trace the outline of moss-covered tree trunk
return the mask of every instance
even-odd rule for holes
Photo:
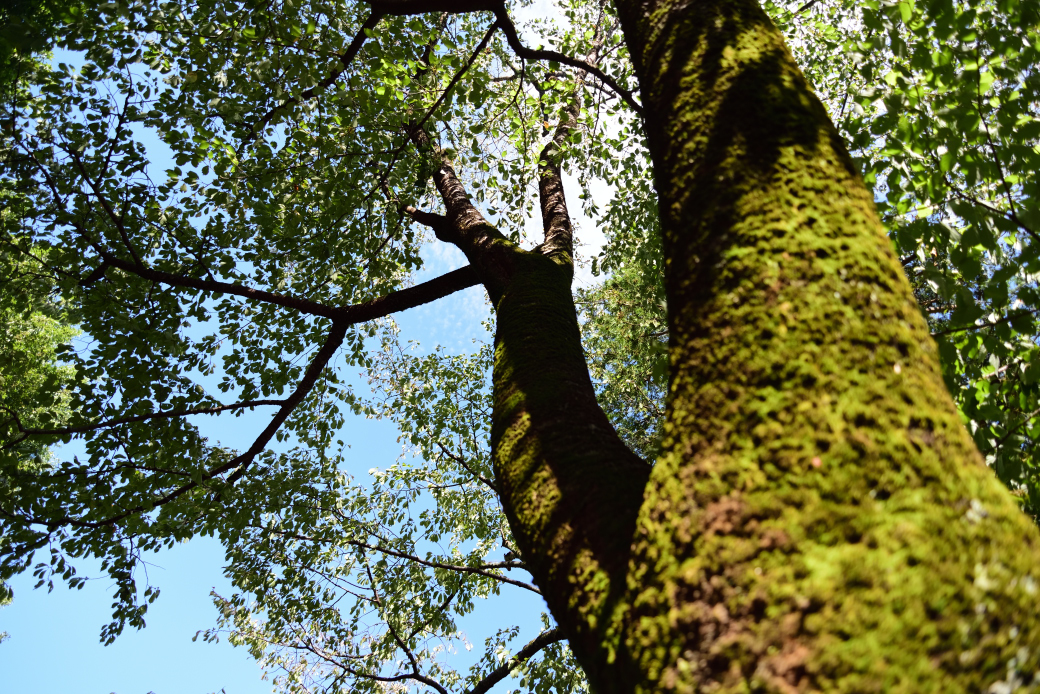
[[[434,177],[448,210],[447,217],[411,212],[465,252],[497,308],[492,440],[497,486],[525,561],[597,692],[1010,692],[1040,687],[1039,536],[975,450],[940,377],[934,344],[874,210],[872,199],[831,123],[766,16],[753,0],[615,0],[640,82],[662,219],[671,342],[671,376],[663,453],[652,469],[625,449],[594,401],[570,294],[572,241],[559,176],[558,150],[551,144],[542,155],[542,209],[547,241],[536,253],[517,249],[481,218],[445,161]]]
[[[980,459],[941,380],[933,342],[863,184],[829,119],[762,10],[748,0],[642,3],[618,1],[642,87],[664,232],[672,369],[664,452],[651,474],[635,537],[616,647],[625,690],[788,691],[1009,691],[1033,680],[1040,658],[1040,631],[1035,612],[1040,543],[1035,529]]]
[[[582,408],[564,404],[572,387],[566,376],[538,374],[565,336],[545,312],[553,280],[528,273],[505,289],[498,304],[495,451],[506,507],[528,562],[597,692],[675,691],[1010,692],[1032,683],[1040,664],[1040,628],[1036,614],[1040,550],[1037,531],[980,459],[940,378],[935,346],[876,215],[873,202],[834,128],[762,9],[749,1],[617,1],[641,85],[664,234],[672,371],[663,454],[652,471],[637,511],[630,488],[639,474],[617,474],[616,457],[560,433],[597,430]],[[609,539],[632,527],[633,537]]]

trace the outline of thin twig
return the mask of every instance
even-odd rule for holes
[[[131,243],[125,228],[123,216],[117,216],[106,199],[102,194],[98,187],[90,177],[79,157],[71,149],[66,151],[73,160],[83,177],[94,193],[99,203],[118,231],[123,242],[134,261],[134,266],[143,267],[143,263]]]
[[[492,481],[471,468],[462,458],[451,453],[444,445],[437,441],[437,445],[441,449],[442,453],[451,459],[462,467],[473,476],[487,486],[497,495],[499,494],[498,488]]]
[[[507,568],[512,568],[520,566],[512,562],[506,562],[484,565],[480,567],[474,567],[448,564],[421,559],[419,557],[378,545],[373,545],[360,541],[353,540],[346,543],[361,548],[376,551],[392,556],[414,562],[432,568],[448,570],[479,575],[501,581],[540,594],[540,590],[533,585],[504,576],[491,573],[482,567]]]
[[[975,204],[992,213],[998,215],[1015,224],[1024,231],[1034,238],[1034,240],[1040,241],[1040,234],[1025,224],[1013,211],[1005,212],[994,206],[986,202],[969,195],[965,194],[954,188],[951,189],[954,195],[968,202]]]
[[[1007,431],[1004,436],[996,442],[995,449],[1000,449],[1005,442],[1017,431],[1023,427],[1027,423],[1035,417],[1040,414],[1040,409],[1037,409],[1025,416],[1021,422]]]
[[[27,435],[38,436],[59,436],[97,430],[154,419],[161,419],[204,414],[215,414],[231,410],[273,405],[282,406],[286,400],[278,399],[264,399],[230,404],[211,407],[144,414],[107,420],[93,424],[72,426],[56,429],[43,429],[25,428],[16,414],[0,404],[0,407],[12,413],[16,419],[16,425],[19,431]],[[10,444],[4,448],[10,448]]]
[[[384,14],[373,11],[355,36],[345,52],[337,56],[341,66],[316,85],[302,92],[296,97],[291,97],[267,112],[251,129],[240,145],[239,149],[254,139],[270,122],[276,114],[292,105],[304,102],[316,97],[320,91],[331,85],[344,74],[360,50],[367,36],[367,32],[375,29]]]

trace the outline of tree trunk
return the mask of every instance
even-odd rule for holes
[[[864,185],[834,128],[764,12],[750,0],[616,1],[639,78],[662,218],[671,340],[671,378],[663,452],[644,487],[646,468],[616,447],[616,437],[592,402],[569,297],[570,264],[528,253],[499,287],[493,447],[503,502],[525,559],[597,692],[680,691],[1009,692],[1031,683],[1040,664],[1040,625],[1035,614],[1038,532],[979,458],[939,375],[936,350]]]

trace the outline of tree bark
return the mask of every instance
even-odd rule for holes
[[[663,452],[651,474],[630,555],[626,592],[602,649],[618,653],[606,678],[592,682],[597,691],[981,691],[1009,691],[1032,683],[1040,661],[1040,630],[1035,609],[1040,536],[975,450],[940,376],[936,349],[865,187],[834,127],[764,12],[753,0],[616,1],[640,83],[662,220],[669,314],[671,375]]]
[[[496,486],[524,561],[575,652],[596,654],[582,666],[587,670],[603,669],[608,664],[599,647],[617,601],[623,593],[629,546],[651,466],[626,448],[597,402],[581,343],[580,331],[571,292],[573,251],[570,223],[553,140],[545,149],[549,159],[539,172],[545,241],[537,250],[525,251],[497,231],[472,204],[451,163],[425,134],[415,133],[417,145],[429,152],[437,168],[432,177],[447,211],[444,217],[407,208],[414,220],[432,227],[440,240],[452,243],[465,253],[495,307],[496,323],[491,442]],[[566,110],[564,120],[572,122],[575,114]]]
[[[523,557],[596,692],[947,692],[1010,692],[1040,683],[1040,625],[1035,614],[1040,535],[979,456],[941,379],[934,344],[865,186],[837,133],[767,16],[753,0],[615,0],[640,84],[661,215],[669,315],[671,375],[662,455],[652,470],[624,447],[594,400],[571,298],[570,234],[554,234],[552,255],[521,251],[483,221],[444,167],[436,176],[454,231],[437,234],[463,248],[492,298],[497,314],[492,441],[497,487]],[[542,183],[553,215],[567,214],[561,191]]]

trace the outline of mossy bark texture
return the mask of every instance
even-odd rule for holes
[[[662,219],[670,329],[671,380],[662,456],[652,469],[624,448],[593,398],[572,303],[570,230],[560,181],[542,180],[547,242],[541,252],[523,252],[487,225],[457,187],[449,167],[434,175],[449,214],[426,222],[466,252],[497,308],[492,441],[497,484],[522,555],[597,692],[973,692],[999,694],[1036,690],[1040,684],[1040,536],[975,450],[939,374],[936,349],[865,187],[834,128],[764,12],[753,0],[615,0],[640,82]],[[541,175],[560,177],[555,163]]]
[[[615,679],[593,684],[598,690],[641,691],[1009,692],[1032,688],[1040,663],[1040,625],[1035,607],[1040,574],[1039,533],[980,459],[940,378],[935,346],[876,214],[873,202],[834,128],[765,13],[750,0],[617,1],[640,81],[662,218],[671,337],[671,378],[663,454],[651,473],[631,550],[626,597],[617,603],[610,650],[617,650]]]
[[[535,250],[524,251],[494,228],[471,203],[450,162],[423,132],[417,135],[418,144],[431,152],[436,172],[432,175],[447,212],[443,216],[406,208],[415,221],[431,226],[440,240],[453,243],[465,253],[496,309],[496,342],[491,443],[494,461],[495,484],[525,563],[576,651],[592,655],[585,668],[602,671],[609,666],[601,648],[603,631],[624,591],[629,549],[651,466],[626,448],[598,404],[584,356],[572,294],[573,250],[571,227],[560,175],[558,147],[576,119],[570,108],[543,154],[540,170],[540,192],[545,242]]]

